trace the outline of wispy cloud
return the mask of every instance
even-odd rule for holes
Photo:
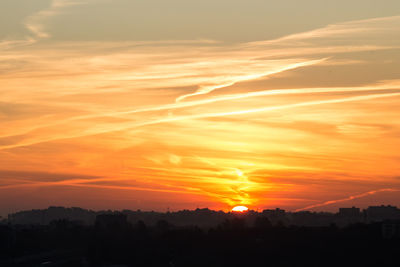
[[[391,31],[395,28],[399,26],[400,20],[400,16],[392,16],[390,17],[382,17],[351,21],[327,25],[327,26],[309,31],[289,35],[273,40],[252,42],[251,45],[261,45],[279,43],[286,43],[294,41],[305,44],[313,40],[327,41],[327,39],[340,38],[347,38],[356,36],[362,36],[365,38],[369,38],[377,34],[384,34]]]
[[[285,105],[264,107],[253,109],[229,111],[230,112],[196,114],[183,116],[175,116],[167,118],[164,118],[136,123],[132,122],[122,123],[119,125],[115,125],[111,128],[106,125],[103,127],[100,126],[87,129],[79,134],[60,135],[62,136],[53,135],[48,137],[42,136],[29,141],[22,141],[21,143],[14,145],[8,145],[0,146],[0,150],[1,150],[34,145],[40,143],[54,141],[62,139],[76,138],[113,132],[115,132],[147,126],[189,120],[233,116],[237,116],[249,114],[266,112],[303,107],[310,106],[328,104],[333,104],[374,99],[400,96],[400,93],[384,93],[382,94],[370,94],[366,95],[342,98],[297,103]]]
[[[65,8],[71,6],[84,4],[86,2],[83,0],[52,0],[50,7],[44,10],[42,10],[32,15],[25,19],[24,25],[34,36],[34,38],[40,38],[38,39],[48,38],[52,36],[46,29],[46,21],[50,18],[55,16],[61,12]]]
[[[215,90],[231,86],[237,83],[252,80],[254,80],[289,70],[301,67],[308,66],[320,63],[326,59],[322,59],[320,60],[315,60],[303,62],[287,65],[288,66],[279,67],[275,70],[266,72],[249,74],[242,76],[230,77],[223,79],[218,83],[211,85],[203,85],[194,93],[183,95],[177,98],[176,101],[179,102],[189,97],[200,95],[207,94]]]

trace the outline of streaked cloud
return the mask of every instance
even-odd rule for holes
[[[24,24],[27,29],[33,34],[34,38],[47,38],[51,37],[50,33],[46,29],[46,20],[51,17],[55,16],[61,12],[65,8],[70,6],[79,5],[86,3],[86,0],[52,0],[50,7],[44,10],[42,10],[30,16],[25,20]]]

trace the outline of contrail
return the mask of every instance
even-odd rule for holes
[[[325,100],[305,102],[276,106],[266,107],[254,109],[236,111],[219,113],[212,113],[193,115],[182,116],[178,116],[174,118],[171,118],[156,120],[139,124],[136,126],[143,126],[164,123],[184,120],[191,119],[195,119],[208,118],[229,116],[238,115],[242,115],[261,112],[265,112],[292,108],[308,106],[326,104],[330,104],[348,102],[355,101],[366,100],[385,97],[400,96],[400,93],[389,93],[385,94],[376,94],[344,98]]]
[[[383,189],[375,190],[371,191],[356,195],[347,197],[347,198],[335,200],[328,201],[318,204],[311,205],[300,209],[295,210],[295,212],[313,209],[314,208],[321,207],[337,203],[344,202],[356,199],[362,198],[367,196],[376,194],[382,192],[396,192],[400,191],[399,189],[385,188],[387,189]]]
[[[34,127],[30,131],[45,127],[48,127],[60,125],[66,122],[72,122],[74,121],[92,119],[101,117],[120,116],[140,113],[187,108],[214,103],[249,98],[263,96],[288,95],[322,93],[348,93],[355,92],[378,91],[382,92],[387,91],[400,90],[400,84],[386,84],[384,85],[374,85],[358,87],[333,87],[311,88],[281,89],[276,89],[234,94],[230,94],[219,97],[215,97],[201,100],[192,101],[176,103],[166,104],[158,106],[150,106],[132,110],[98,113],[94,114],[71,117],[63,121]],[[22,135],[26,133],[18,133]],[[0,136],[1,137],[8,137],[6,136]]]
[[[175,102],[179,102],[185,99],[193,96],[207,94],[215,90],[228,87],[240,82],[257,79],[274,74],[280,73],[289,70],[295,69],[301,67],[313,65],[320,63],[328,59],[327,57],[322,59],[314,60],[303,62],[292,64],[275,70],[262,73],[245,75],[233,78],[232,81],[222,84],[215,85],[209,86],[202,86],[200,89],[193,93],[183,95],[177,98]]]
[[[400,16],[396,15],[395,16],[383,17],[372,18],[359,20],[355,20],[339,23],[329,24],[324,27],[320,28],[293,34],[287,35],[277,39],[264,41],[257,41],[248,43],[249,45],[258,46],[269,44],[273,44],[278,43],[285,41],[303,41],[309,39],[317,38],[321,38],[334,35],[346,35],[357,33],[361,31],[365,31],[367,26],[369,31],[373,30],[378,31],[384,28],[371,24],[376,27],[367,24],[379,22],[396,22],[400,21]]]
[[[279,89],[267,90],[252,92],[237,94],[232,94],[219,97],[212,98],[201,100],[168,104],[160,106],[147,107],[134,110],[120,111],[110,113],[106,113],[91,115],[86,115],[73,118],[68,120],[75,120],[88,119],[105,116],[113,116],[126,115],[138,113],[157,111],[177,109],[202,105],[213,104],[211,103],[220,102],[262,96],[286,95],[299,94],[326,93],[357,92],[370,91],[377,90],[381,91],[388,90],[400,90],[400,85],[394,84],[396,85],[375,86],[357,87],[344,87],[310,88],[284,89]]]
[[[75,138],[120,131],[128,129],[134,129],[134,128],[165,123],[174,122],[193,119],[197,119],[221,117],[229,116],[250,114],[254,113],[281,110],[300,107],[325,104],[330,104],[348,102],[366,100],[388,97],[400,96],[400,93],[387,93],[383,94],[375,94],[343,98],[326,100],[305,102],[298,103],[278,106],[273,106],[254,109],[236,111],[219,113],[211,113],[192,115],[172,117],[134,124],[129,126],[127,125],[116,126],[111,130],[103,128],[97,129],[89,129],[86,134],[49,138],[45,138],[41,140],[35,140],[28,142],[19,144],[0,147],[0,150],[8,149],[25,146],[68,138]]]

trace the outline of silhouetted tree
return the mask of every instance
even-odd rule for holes
[[[256,228],[258,228],[263,229],[272,227],[272,225],[270,221],[267,217],[258,217],[255,219],[254,226]]]

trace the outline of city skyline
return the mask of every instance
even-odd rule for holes
[[[0,218],[0,224],[31,226],[38,225],[50,225],[57,222],[66,221],[83,225],[93,225],[98,216],[117,217],[124,216],[131,224],[136,224],[141,222],[147,225],[157,225],[161,220],[177,227],[193,226],[202,227],[214,227],[222,224],[227,220],[238,218],[244,219],[249,227],[257,222],[257,218],[263,218],[268,220],[270,224],[277,225],[283,225],[287,227],[299,226],[318,227],[327,227],[333,225],[342,228],[357,224],[371,224],[397,222],[400,218],[400,209],[394,206],[381,206],[371,206],[365,209],[361,209],[357,207],[341,208],[334,212],[288,211],[279,208],[262,210],[234,209],[228,212],[211,210],[206,208],[198,208],[194,210],[187,210],[160,212],[153,211],[133,210],[106,210],[96,211],[74,207],[70,208],[62,207],[49,207],[46,209],[38,209],[22,211],[10,214],[5,218]]]
[[[0,5],[0,216],[17,211],[52,206],[75,206],[97,210],[105,209],[180,210],[200,207],[228,211],[235,206],[244,205],[253,210],[279,207],[291,211],[305,210],[331,211],[344,206],[400,205],[400,38],[400,1],[389,0],[384,4],[369,0],[323,2],[314,0],[300,1],[207,1],[49,0],[4,0]]]

